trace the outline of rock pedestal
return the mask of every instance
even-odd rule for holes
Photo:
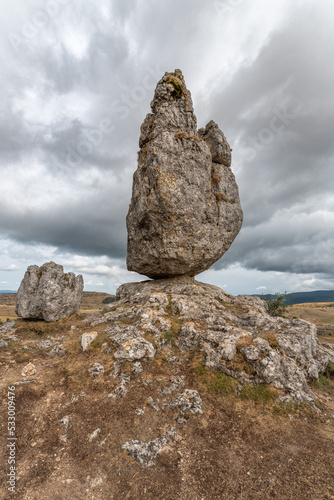
[[[194,112],[190,93],[187,89],[181,71],[176,69],[174,73],[166,73],[157,85],[154,98],[151,104],[152,112],[147,115],[142,125],[139,143],[140,147],[137,170],[134,175],[132,198],[127,218],[128,240],[127,268],[152,278],[166,278],[185,274],[193,276],[207,269],[227,251],[241,228],[243,216],[236,181],[230,168],[231,162],[231,150],[224,135],[216,124],[212,121],[204,128],[197,131],[197,122]]]
[[[27,319],[42,319],[49,322],[65,318],[79,311],[82,297],[84,283],[82,275],[75,276],[74,273],[63,273],[63,266],[55,264],[54,262],[49,262],[39,267],[36,265],[29,266],[22,281],[17,293],[16,306],[16,314],[21,317]]]

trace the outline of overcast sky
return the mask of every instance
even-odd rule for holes
[[[191,91],[199,128],[213,118],[224,132],[233,150],[232,169],[238,182],[244,215],[243,228],[226,255],[198,279],[216,284],[233,294],[334,289],[334,31],[333,26],[334,4],[331,0],[162,0],[13,0],[2,5],[1,20],[0,81],[2,92],[0,122],[1,191],[0,202],[0,289],[16,290],[28,265],[54,261],[64,266],[65,270],[83,274],[86,290],[114,292],[121,282],[140,280],[144,277],[126,271],[126,216],[131,196],[132,176],[136,166],[140,125],[149,111],[156,83],[165,72],[180,68]]]

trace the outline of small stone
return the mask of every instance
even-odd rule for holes
[[[159,406],[155,403],[152,397],[151,396],[147,399],[147,403],[157,412],[161,411],[160,410]]]
[[[136,414],[140,416],[143,415],[144,415],[145,411],[144,409],[139,408],[138,407],[135,411]]]
[[[45,341],[40,341],[37,345],[38,348],[43,349],[49,349],[53,347],[54,343],[49,340],[43,340]]]
[[[9,344],[5,341],[6,340],[1,339],[0,340],[0,348],[5,347]]]
[[[93,432],[89,437],[89,441],[93,441],[100,433],[101,432],[100,428],[96,428]]]
[[[131,361],[138,360],[143,358],[147,356],[151,358],[155,356],[156,350],[153,345],[149,342],[142,338],[135,338],[123,343],[121,348],[116,351],[114,355],[114,359],[121,359]]]
[[[104,368],[101,364],[96,362],[92,367],[88,369],[88,373],[89,371],[93,376],[97,376],[104,373]]]
[[[143,368],[140,362],[138,361],[139,362],[135,362],[132,367],[132,371],[136,374],[142,373],[143,372]]]
[[[37,370],[36,369],[35,365],[31,363],[30,363],[24,367],[21,373],[22,376],[25,377],[29,377],[35,374]]]
[[[66,415],[59,420],[59,424],[63,426],[64,427],[63,434],[61,437],[61,440],[66,441],[67,437],[67,433],[68,429],[71,424],[71,418],[67,415]]]
[[[53,357],[57,356],[62,357],[66,354],[66,351],[64,347],[60,344],[56,344],[51,350],[49,354],[49,356]]]
[[[83,351],[85,351],[88,347],[98,335],[97,332],[90,332],[88,333],[84,333],[80,338],[80,340]]]

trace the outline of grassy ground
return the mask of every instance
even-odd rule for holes
[[[93,327],[84,322],[86,311],[100,309],[104,295],[85,293],[82,312],[57,323],[18,320],[17,339],[0,351],[0,379],[2,409],[6,407],[8,385],[22,378],[22,370],[31,361],[37,372],[30,378],[34,382],[16,386],[17,498],[24,500],[109,499],[224,500],[272,499],[293,500],[334,499],[333,469],[334,457],[334,382],[331,376],[323,376],[311,387],[317,396],[318,413],[308,406],[280,405],[274,402],[279,392],[266,386],[240,388],[236,380],[205,368],[202,354],[197,350],[183,356],[180,362],[169,363],[165,351],[159,350],[155,358],[142,362],[143,372],[136,376],[126,364],[122,369],[131,375],[129,389],[123,398],[108,398],[118,385],[118,379],[113,377],[114,359],[101,345],[110,343],[104,324]],[[120,447],[123,442],[130,439],[149,441],[165,434],[170,424],[175,424],[177,408],[162,409],[163,398],[159,391],[170,384],[169,377],[185,376],[185,388],[197,389],[204,401],[202,414],[186,414],[188,424],[178,428],[179,439],[170,443],[157,457],[155,466],[144,469]],[[61,342],[67,353],[62,357],[50,357],[49,352],[39,347],[38,342],[48,339]],[[83,332],[95,331],[98,337],[84,353],[78,341]],[[10,498],[6,490],[7,462],[2,459],[0,469],[3,479],[0,484],[0,499]],[[1,414],[1,449],[6,460],[6,442],[7,416],[4,410]],[[96,362],[103,364],[105,372],[95,379],[86,370]],[[71,420],[66,439],[62,439],[64,428],[58,421],[68,415]],[[150,395],[161,407],[158,413],[146,403]],[[90,436],[97,427],[101,431],[96,439],[91,440]],[[12,304],[4,303],[6,307],[14,307],[14,296],[10,296]],[[144,415],[136,415],[137,407],[145,410]],[[310,314],[317,314],[317,307],[310,307]],[[180,358],[180,350],[174,353]]]

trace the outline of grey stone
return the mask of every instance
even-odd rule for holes
[[[43,340],[45,341],[40,341],[37,345],[38,348],[43,349],[51,349],[54,345],[54,343],[49,340]]]
[[[152,344],[144,339],[140,338],[135,338],[123,343],[121,348],[117,350],[114,354],[114,358],[120,360],[126,360],[130,361],[139,360],[145,357],[149,357],[151,358],[155,356],[156,350]]]
[[[89,436],[89,441],[92,441],[97,438],[100,433],[101,433],[101,429],[100,428],[96,428]]]
[[[231,167],[231,149],[223,133],[215,122],[211,120],[206,126],[206,127],[198,130],[198,134],[209,146],[212,157],[212,162],[224,165],[227,167]]]
[[[119,377],[119,385],[115,390],[113,393],[108,394],[108,398],[124,397],[128,389],[128,386],[130,382],[130,375],[126,373],[122,372]]]
[[[93,366],[87,370],[94,376],[97,376],[104,373],[104,366],[99,363],[95,362]]]
[[[63,435],[61,436],[61,440],[64,441],[68,440],[67,439],[67,435],[68,429],[71,424],[71,418],[67,415],[66,415],[59,420],[59,424],[63,426],[64,427],[63,431]]]
[[[0,339],[0,348],[5,347],[7,347],[8,343],[3,339]]]
[[[295,402],[305,401],[313,404],[314,397],[308,385],[308,380],[317,378],[320,373],[324,373],[329,361],[334,360],[333,350],[319,344],[316,327],[312,324],[302,320],[268,316],[267,304],[258,297],[241,296],[234,297],[215,286],[198,282],[194,279],[187,276],[125,284],[117,289],[118,303],[117,316],[132,317],[134,332],[144,327],[142,318],[145,317],[149,324],[158,315],[163,318],[174,316],[182,326],[174,341],[182,353],[197,349],[205,355],[205,367],[215,370],[219,370],[239,380],[240,384],[270,384],[279,389],[283,389],[288,397]],[[249,364],[247,369],[233,362],[239,350]],[[179,359],[176,352],[169,352],[168,361],[176,363]],[[150,297],[160,296],[161,305],[157,310],[155,299],[150,302]]]
[[[143,368],[140,362],[138,361],[139,362],[135,362],[132,367],[132,371],[136,374],[139,374],[143,372]]]
[[[61,319],[66,318],[79,311],[83,289],[83,279],[81,275],[76,276],[72,273],[63,273],[63,266],[55,264],[54,262],[44,263],[41,267],[35,265],[29,266],[22,281],[17,293],[16,304],[16,314],[21,317],[27,319],[42,319],[49,322]]]
[[[85,351],[88,347],[98,335],[97,332],[90,332],[88,333],[84,333],[80,338],[80,340],[83,351]]]
[[[186,274],[193,276],[207,269],[227,251],[241,228],[243,216],[236,182],[230,167],[230,148],[223,134],[214,122],[209,122],[206,128],[197,132],[197,122],[193,109],[191,97],[180,69],[172,73],[166,73],[158,83],[151,106],[153,112],[147,116],[141,128],[138,168],[134,175],[132,198],[127,218],[128,240],[127,264],[129,269],[153,278],[163,278]]]
[[[15,331],[15,321],[17,320],[10,320],[12,321],[7,321],[1,325],[0,326],[0,334],[2,334],[11,333]]]
[[[169,402],[164,404],[163,407],[167,407],[174,406],[179,407],[180,413],[183,417],[184,412],[188,410],[192,413],[195,414],[199,413],[203,413],[202,408],[203,402],[198,392],[199,391],[187,389],[182,393],[177,394],[175,399]]]
[[[151,396],[147,399],[147,402],[149,405],[150,406],[157,412],[161,411],[160,410],[160,409],[156,402],[155,402]]]
[[[53,357],[57,356],[62,357],[66,354],[66,351],[64,347],[60,344],[55,344],[49,353],[49,356]]]
[[[121,448],[128,451],[129,454],[144,467],[149,467],[154,465],[154,461],[159,452],[167,445],[170,440],[175,440],[178,435],[174,427],[171,427],[164,436],[152,440],[147,443],[139,440],[134,440],[128,441],[122,444]]]
[[[171,394],[177,390],[179,390],[183,387],[185,383],[184,378],[185,380],[185,376],[172,376],[170,379],[171,385],[162,389],[160,389],[160,393],[164,396],[170,395]]]

